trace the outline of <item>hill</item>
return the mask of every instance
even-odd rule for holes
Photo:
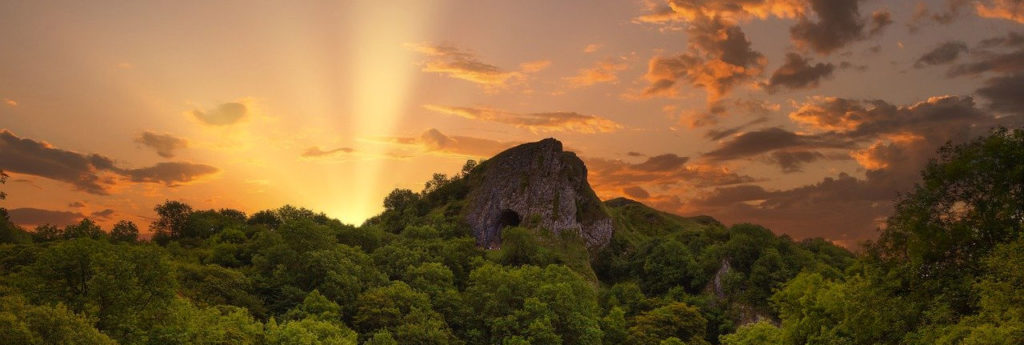
[[[0,344],[614,344],[1015,344],[1024,340],[1024,192],[1024,131],[1000,131],[966,144],[944,148],[913,193],[903,197],[879,240],[857,256],[822,239],[794,240],[753,224],[725,225],[709,217],[681,217],[623,198],[590,204],[583,172],[564,151],[541,159],[569,163],[568,169],[546,169],[560,164],[539,163],[524,188],[535,184],[560,193],[507,191],[521,182],[493,171],[508,170],[496,161],[470,162],[454,177],[436,173],[422,191],[394,190],[384,201],[385,211],[360,226],[347,225],[316,212],[290,206],[248,214],[233,209],[197,210],[177,200],[157,205],[153,241],[139,241],[137,226],[123,221],[108,231],[87,220],[61,229],[44,225],[31,232],[0,219]],[[595,242],[585,226],[606,218],[613,230],[605,240]],[[487,214],[499,223],[473,228],[475,214]],[[506,203],[481,200],[487,191],[503,191]],[[503,210],[516,211],[520,221],[503,222]],[[534,194],[538,204],[515,205]],[[561,217],[574,206],[573,217]]]

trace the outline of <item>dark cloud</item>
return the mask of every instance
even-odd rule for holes
[[[977,47],[984,49],[1002,47],[1018,47],[1024,45],[1024,35],[1016,32],[1010,32],[1003,36],[998,36],[982,40],[978,43]]]
[[[313,146],[304,151],[301,155],[302,157],[311,158],[330,156],[339,153],[350,153],[354,152],[354,149],[346,147],[342,147],[328,150],[324,150],[317,146]]]
[[[572,112],[549,112],[521,114],[497,109],[478,107],[459,107],[436,105],[424,105],[426,109],[446,114],[458,116],[468,119],[506,124],[535,131],[597,133],[613,132],[620,129],[621,125],[611,120],[602,117]]]
[[[791,38],[800,46],[809,48],[821,54],[829,54],[843,47],[847,44],[860,40],[864,37],[863,31],[865,26],[865,21],[860,15],[858,6],[859,0],[810,0],[811,7],[816,15],[818,21],[813,21],[806,16],[801,16],[796,24],[790,28]]]
[[[682,167],[689,159],[688,157],[682,157],[669,153],[648,158],[646,161],[633,166],[635,169],[643,171],[669,171],[676,170]]]
[[[801,172],[803,164],[814,162],[825,158],[825,156],[819,152],[813,151],[776,151],[771,154],[771,160],[775,163],[786,173]]]
[[[96,155],[89,155],[58,149],[47,143],[25,138],[20,138],[6,130],[0,130],[0,168],[13,172],[38,176],[69,183],[74,185],[76,189],[95,194],[107,194],[105,186],[114,183],[109,177],[100,176],[104,170],[110,170],[114,164],[107,158]]]
[[[631,151],[629,152],[627,152],[626,155],[632,157],[642,157],[646,156],[645,154],[637,152]]]
[[[702,18],[689,23],[688,31],[688,52],[674,57],[657,56],[650,60],[646,77],[650,85],[642,92],[646,96],[675,96],[678,91],[677,82],[681,80],[695,87],[705,88],[708,96],[709,106],[714,107],[718,101],[739,84],[762,74],[765,61],[763,55],[751,48],[751,43],[741,28],[718,17],[713,18]]]
[[[926,66],[939,65],[953,62],[959,57],[961,53],[965,53],[969,50],[965,42],[959,41],[950,41],[942,44],[918,58],[914,65],[915,68],[921,68]]]
[[[1007,73],[1014,73],[1024,71],[1024,48],[1010,53],[999,53],[971,54],[979,56],[968,63],[953,65],[947,72],[948,77],[956,77],[966,75],[976,75],[988,72]]]
[[[85,203],[79,201],[75,201],[68,204],[68,207],[75,208],[82,208],[86,206]]]
[[[1024,73],[1018,73],[1013,75],[993,78],[987,81],[984,87],[977,90],[978,94],[990,102],[989,108],[996,112],[1024,115]]]
[[[738,133],[742,130],[750,126],[766,122],[769,119],[766,117],[761,117],[740,125],[739,126],[721,129],[713,129],[709,130],[705,133],[705,137],[711,140],[716,141],[720,140]]]
[[[8,214],[11,220],[16,224],[24,226],[35,226],[48,224],[58,226],[64,226],[76,223],[85,217],[83,214],[74,212],[50,210],[34,208],[16,208],[8,210]]]
[[[868,67],[867,65],[856,65],[848,61],[842,61],[839,66],[839,68],[844,70],[849,69],[854,69],[858,71],[865,71],[869,68]]]
[[[105,209],[103,210],[90,213],[92,217],[100,219],[110,219],[113,215],[116,212],[112,209]]]
[[[639,199],[646,199],[650,197],[650,193],[643,188],[638,186],[630,186],[632,187],[627,187],[623,189],[623,193],[628,196],[632,198]]]
[[[191,112],[196,119],[207,125],[220,126],[235,124],[247,118],[249,110],[245,104],[237,102],[224,103],[211,110],[202,110],[196,109]]]
[[[151,167],[136,169],[129,169],[117,167],[112,159],[96,154],[83,154],[56,148],[47,143],[19,137],[6,130],[0,130],[0,161],[4,165],[0,168],[13,172],[43,177],[71,184],[78,190],[101,195],[108,194],[108,188],[118,183],[118,179],[127,179],[134,182],[155,182],[174,185],[191,181],[199,177],[217,172],[217,168],[208,165],[179,162],[163,162]]]
[[[849,148],[852,143],[825,136],[803,135],[775,127],[765,129],[743,133],[725,142],[713,151],[707,153],[702,157],[715,161],[720,161],[746,158],[781,149],[810,148]]]
[[[158,155],[165,158],[171,158],[175,156],[175,151],[181,149],[186,148],[188,144],[187,140],[168,134],[160,134],[148,131],[144,131],[140,136],[135,139],[135,142],[143,145],[155,150]]]
[[[790,114],[789,118],[806,127],[819,131],[828,131],[847,139],[856,140],[866,140],[882,135],[905,133],[918,133],[928,134],[927,130],[937,130],[944,127],[986,122],[992,117],[976,108],[973,99],[969,97],[941,96],[907,106],[898,106],[879,100],[863,101],[829,97],[820,97],[800,106],[797,110]]]
[[[786,62],[772,74],[766,86],[769,93],[774,93],[783,87],[790,89],[798,89],[813,88],[818,86],[820,80],[831,76],[836,67],[830,63],[819,63],[811,65],[809,60],[795,53],[788,53],[786,57]]]
[[[121,169],[122,174],[127,177],[133,182],[161,183],[168,186],[175,186],[192,181],[200,177],[217,173],[219,169],[209,165],[184,162],[161,162],[154,166],[136,169]]]

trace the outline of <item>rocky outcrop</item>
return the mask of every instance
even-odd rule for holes
[[[507,150],[484,162],[469,174],[470,189],[465,210],[465,219],[472,229],[478,245],[488,248],[499,248],[501,241],[501,230],[507,226],[523,225],[544,228],[554,232],[573,231],[581,237],[589,248],[601,247],[607,244],[613,234],[612,221],[587,181],[587,171],[585,165],[574,153],[563,151],[561,142],[550,138],[542,141],[520,145]]]

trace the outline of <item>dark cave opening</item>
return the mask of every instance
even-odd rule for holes
[[[498,227],[499,231],[504,228],[508,226],[517,226],[521,223],[521,218],[519,214],[511,210],[507,209],[502,211],[499,217],[498,223]]]

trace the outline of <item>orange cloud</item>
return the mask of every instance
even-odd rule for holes
[[[807,2],[803,0],[763,0],[745,1],[723,0],[700,1],[684,0],[669,0],[663,5],[653,1],[646,1],[646,6],[649,13],[636,18],[636,21],[648,23],[664,23],[676,21],[685,22],[692,22],[704,18],[720,17],[732,21],[736,21],[754,18],[765,19],[770,17],[785,18],[793,18],[804,14],[807,10]]]
[[[396,137],[384,138],[384,141],[405,146],[415,147],[422,151],[434,153],[459,156],[478,157],[490,157],[519,143],[512,142],[502,142],[489,139],[461,136],[449,136],[444,134],[436,129],[429,129],[423,133],[418,137]]]
[[[617,73],[625,70],[630,66],[622,58],[618,59],[607,59],[596,62],[593,66],[579,70],[576,75],[564,78],[571,87],[584,87],[594,85],[600,83],[613,83],[618,81]]]
[[[463,80],[479,84],[490,90],[502,89],[516,83],[521,82],[526,78],[525,74],[539,71],[549,66],[551,62],[546,60],[527,62],[520,65],[521,71],[506,71],[494,65],[482,62],[475,54],[450,45],[425,43],[409,43],[405,46],[430,58],[422,63],[422,71],[442,74],[452,78]]]
[[[527,73],[531,73],[538,72],[545,69],[551,65],[551,60],[539,60],[537,61],[525,62],[520,64],[520,68],[523,72]]]
[[[975,9],[980,17],[1002,19],[1009,20],[1024,24],[1024,5],[1018,0],[988,0],[984,1],[979,1],[975,2]]]
[[[14,100],[5,98],[4,101],[5,104],[12,107],[18,106],[18,102]]]
[[[573,112],[552,112],[521,114],[490,108],[458,107],[428,104],[423,107],[427,109],[438,112],[474,120],[493,122],[511,125],[516,127],[528,129],[532,131],[559,132],[565,131],[586,133],[613,132],[623,127],[615,122],[601,117]]]
[[[719,107],[718,102],[737,85],[761,75],[766,61],[762,54],[751,49],[751,43],[740,27],[729,21],[717,17],[712,19],[702,19],[691,23],[687,31],[689,35],[688,44],[688,52],[674,57],[656,56],[649,61],[647,73],[645,77],[649,84],[643,92],[643,96],[651,97],[662,96],[673,97],[677,95],[679,88],[678,82],[682,80],[695,87],[701,87],[706,90],[709,107],[713,109]]]

